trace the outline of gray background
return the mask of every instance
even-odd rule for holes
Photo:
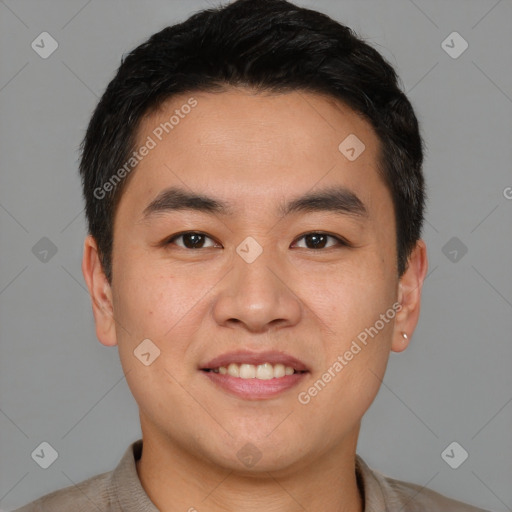
[[[318,1],[296,2],[323,11],[353,28],[395,65],[420,120],[427,147],[425,168],[429,198],[425,235],[431,267],[424,287],[422,315],[410,347],[402,354],[392,354],[384,383],[363,424],[358,451],[374,469],[494,511],[512,510],[512,377],[511,366],[512,298],[511,235],[512,203],[511,143],[512,113],[512,0],[400,0]],[[143,1],[98,0],[48,1],[0,0],[0,225],[0,342],[0,508],[8,511],[43,494],[114,468],[129,443],[140,436],[137,407],[125,383],[116,348],[106,348],[96,340],[90,303],[81,272],[82,243],[86,232],[77,166],[78,148],[92,110],[125,53],[155,32],[210,4],[206,1]],[[44,440],[58,450],[59,458],[45,471],[32,460],[31,452]],[[439,455],[455,439],[470,455],[458,469],[451,469]],[[467,50],[455,60],[446,53],[440,43],[455,30],[470,44]],[[43,30],[58,40],[58,50],[44,60],[30,46]],[[31,249],[44,236],[58,248],[56,254],[41,262]],[[459,247],[445,244],[454,236]],[[468,249],[461,257],[460,243]]]

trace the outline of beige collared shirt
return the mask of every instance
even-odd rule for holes
[[[48,494],[13,512],[159,512],[144,490],[138,477],[135,461],[140,458],[142,451],[142,440],[140,439],[129,446],[116,468],[112,471],[98,475],[79,483]],[[369,468],[361,458],[356,456],[356,471],[358,482],[364,493],[364,512],[489,512],[448,498],[418,485],[395,480]]]

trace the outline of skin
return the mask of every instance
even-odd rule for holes
[[[379,141],[371,126],[349,108],[331,98],[304,92],[264,95],[239,88],[220,93],[201,93],[173,98],[141,122],[138,134],[140,143],[192,95],[199,103],[139,164],[130,177],[115,215],[112,287],[103,275],[94,238],[85,238],[82,270],[91,295],[97,337],[105,346],[117,345],[127,382],[139,407],[144,449],[137,468],[143,487],[162,512],[191,509],[215,511],[293,511],[312,510],[361,512],[363,506],[354,475],[355,454],[361,419],[376,396],[391,351],[400,352],[408,345],[401,332],[412,335],[418,321],[422,285],[428,268],[425,241],[419,240],[410,257],[407,272],[398,279],[395,224],[391,196],[376,170]],[[301,359],[311,370],[300,386],[267,400],[242,400],[216,388],[197,367],[222,353],[243,348],[256,351],[279,350]],[[280,219],[276,208],[283,202],[326,185],[343,185],[355,193],[369,210],[367,219],[327,212],[298,213]],[[146,222],[141,212],[161,190],[174,185],[233,202],[233,215],[225,216],[183,210],[158,214]],[[403,309],[305,406],[296,397],[313,385],[349,347],[358,334],[374,324],[398,300]],[[339,152],[338,145],[350,134],[355,134],[367,147],[352,163]],[[250,235],[264,248],[262,254],[250,265],[236,253],[236,247]],[[150,366],[144,366],[132,353],[148,337],[162,352]],[[200,249],[187,249],[183,237],[166,246],[164,242],[175,234],[187,230],[207,233]],[[316,249],[302,235],[320,231],[346,238],[353,247],[338,246],[335,239],[326,239],[325,248]],[[257,464],[248,469],[238,458],[236,453],[250,441],[262,455]]]

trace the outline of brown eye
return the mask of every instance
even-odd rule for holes
[[[328,248],[338,246],[348,246],[348,244],[342,239],[336,236],[320,232],[312,232],[301,236],[298,240],[304,239],[306,246],[305,248],[317,250],[318,249],[325,249],[329,238],[334,240],[338,243],[327,247]]]
[[[200,232],[186,232],[179,234],[175,235],[167,241],[167,245],[174,243],[177,240],[181,239],[183,240],[182,244],[175,244],[179,247],[187,249],[200,249],[204,248],[213,247],[212,245],[205,247],[204,243],[206,239],[212,240],[211,238],[204,234]]]

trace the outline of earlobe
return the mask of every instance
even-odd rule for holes
[[[409,344],[410,339],[408,334],[402,331],[400,332],[395,331],[394,336],[398,338],[396,341],[394,338],[392,345],[392,350],[395,352],[401,352],[407,348]]]
[[[92,301],[92,307],[98,340],[103,344],[107,346],[113,346],[117,344],[114,315],[111,287],[106,277],[101,264],[98,248],[95,240],[91,235],[87,235],[84,242],[84,247],[82,263],[82,270]]]
[[[396,352],[401,352],[408,346],[413,333],[416,327],[419,317],[421,301],[421,291],[428,267],[428,263],[426,245],[424,241],[420,239],[411,253],[408,262],[408,267],[400,279],[398,293],[398,300],[402,306],[396,316],[391,349]]]

